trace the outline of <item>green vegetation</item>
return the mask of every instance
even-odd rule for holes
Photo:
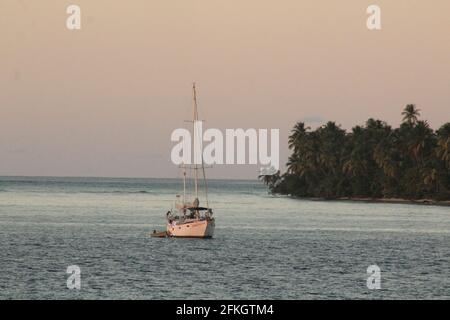
[[[399,128],[394,129],[384,121],[369,119],[364,126],[355,126],[349,134],[332,121],[313,131],[300,122],[295,125],[289,138],[289,149],[293,151],[288,161],[286,173],[260,177],[269,187],[272,193],[291,195],[301,197],[339,198],[343,197],[356,198],[390,198],[450,200],[450,123],[445,123],[438,131],[433,131],[426,121],[419,120],[420,112],[413,104],[406,106],[402,113],[403,121]]]

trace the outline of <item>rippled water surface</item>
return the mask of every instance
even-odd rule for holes
[[[237,181],[209,181],[211,207],[215,208],[216,230],[214,239],[157,239],[148,237],[151,230],[163,228],[165,212],[169,209],[176,193],[180,191],[180,182],[175,180],[146,179],[51,178],[0,177],[0,298],[7,299],[211,299],[215,298],[232,299],[347,299],[450,298],[450,207],[397,204],[307,201],[270,196],[259,182]],[[369,290],[366,285],[367,267],[374,264],[381,268],[381,290]],[[81,290],[69,290],[66,286],[68,265],[78,265],[81,269]]]

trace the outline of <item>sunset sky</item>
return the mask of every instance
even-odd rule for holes
[[[0,175],[151,177],[177,177],[177,167],[170,162],[170,151],[175,144],[170,141],[171,131],[186,125],[183,121],[191,117],[191,84],[197,82],[200,118],[207,120],[205,126],[217,128],[280,128],[281,163],[285,162],[288,154],[286,138],[295,122],[302,120],[314,128],[332,120],[349,129],[371,117],[383,119],[395,127],[400,123],[402,107],[414,102],[434,129],[450,120],[450,1],[446,0],[347,0],[343,1],[305,0],[228,0],[95,0],[0,0]],[[209,173],[214,178],[256,178],[257,166],[215,166]],[[366,28],[367,7],[373,3],[381,7],[382,30],[370,31]],[[78,4],[81,9],[81,30],[66,29],[67,5]]]

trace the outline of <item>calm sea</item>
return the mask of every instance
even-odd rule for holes
[[[296,299],[347,299],[450,298],[450,211],[448,207],[389,204],[308,201],[270,196],[260,182],[238,181],[209,181],[210,203],[215,210],[216,230],[214,239],[158,239],[149,237],[150,231],[163,228],[165,215],[181,186],[178,180],[146,179],[0,177],[0,299]],[[66,283],[69,276],[66,272],[69,265],[78,265],[81,271],[81,290],[68,290]],[[381,290],[367,289],[367,269],[371,264],[380,267]]]

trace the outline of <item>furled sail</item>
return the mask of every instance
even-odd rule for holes
[[[179,210],[187,209],[192,208],[198,208],[200,203],[198,198],[194,198],[196,199],[191,203],[185,203],[179,202],[175,203],[176,208]]]

